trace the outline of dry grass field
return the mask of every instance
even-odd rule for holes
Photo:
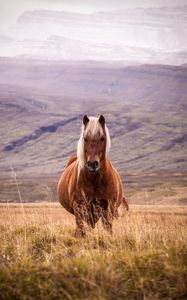
[[[87,237],[83,239],[74,238],[74,218],[57,204],[47,204],[0,204],[0,299],[103,299],[186,299],[187,295],[187,206],[155,206],[131,205],[130,210],[124,217],[114,221],[114,236],[107,235],[99,222],[95,230],[87,228]]]

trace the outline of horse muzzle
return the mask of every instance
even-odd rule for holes
[[[90,172],[97,172],[99,169],[99,162],[97,161],[92,162],[88,161],[85,165]]]

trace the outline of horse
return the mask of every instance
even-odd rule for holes
[[[75,236],[80,237],[86,236],[85,235],[84,221],[91,227],[94,228],[97,222],[101,219],[104,227],[108,232],[112,234],[112,223],[113,219],[119,217],[121,209],[123,212],[128,209],[128,203],[123,191],[122,181],[119,174],[108,158],[108,153],[110,149],[110,138],[109,131],[106,125],[105,119],[103,115],[96,117],[89,117],[85,115],[83,118],[81,134],[77,147],[77,154],[72,156],[67,163],[64,171],[58,183],[57,192],[58,198],[60,203],[67,211],[75,216],[76,225]]]

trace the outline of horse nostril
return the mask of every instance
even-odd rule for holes
[[[94,168],[97,169],[99,165],[98,161],[95,161],[94,164]]]

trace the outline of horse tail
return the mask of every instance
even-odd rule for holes
[[[127,199],[124,195],[122,198],[122,201],[119,207],[118,208],[118,215],[121,217],[123,217],[125,213],[125,212],[129,210],[129,207]]]
[[[129,207],[127,198],[124,196],[123,197],[123,201],[122,199],[124,206],[125,206],[127,211],[129,210]]]

